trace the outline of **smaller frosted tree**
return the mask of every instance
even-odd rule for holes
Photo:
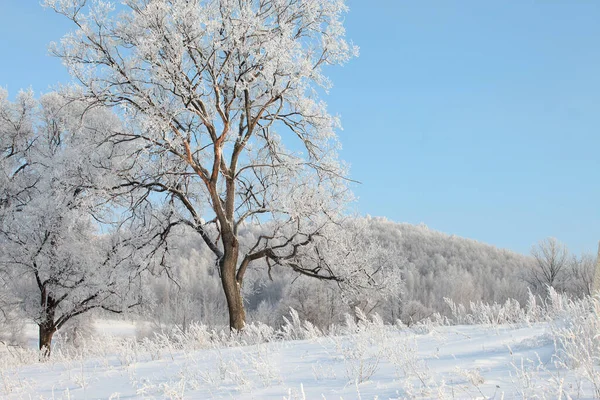
[[[548,238],[541,241],[535,246],[532,247],[531,254],[535,261],[533,268],[530,272],[528,279],[530,284],[539,290],[545,290],[546,287],[551,287],[558,290],[563,290],[569,277],[569,269],[574,260],[567,247],[555,238]]]
[[[98,181],[108,179],[104,170],[97,170],[94,165],[107,162],[108,156],[91,150],[96,147],[85,140],[85,129],[103,130],[111,127],[115,120],[108,112],[92,111],[84,116],[82,104],[68,104],[57,94],[46,95],[38,103],[30,92],[20,92],[16,102],[9,102],[6,91],[0,91],[0,122],[2,193],[0,200],[0,294],[1,306],[6,312],[18,310],[21,315],[34,321],[39,327],[39,346],[44,355],[49,355],[53,336],[66,322],[79,315],[96,308],[119,312],[137,303],[140,278],[135,269],[136,258],[132,236],[118,229],[101,235],[93,218],[101,216],[102,200],[92,188],[107,184]]]
[[[585,296],[590,296],[594,294],[593,287],[594,275],[596,267],[596,258],[591,254],[584,254],[579,257],[573,258],[572,266],[569,272],[571,276],[571,279],[568,286],[573,295],[578,297]]]

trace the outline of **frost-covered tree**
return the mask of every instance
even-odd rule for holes
[[[131,148],[130,166],[120,172],[124,181],[119,192],[130,197],[132,214],[151,222],[152,235],[162,246],[172,227],[183,224],[198,235],[213,253],[227,302],[231,329],[242,329],[246,321],[241,288],[249,265],[264,259],[268,268],[283,266],[310,277],[335,281],[342,285],[358,287],[376,282],[377,266],[345,258],[327,259],[334,241],[346,234],[337,224],[350,198],[344,165],[337,159],[336,117],[331,116],[318,96],[331,87],[322,67],[344,63],[357,54],[357,48],[344,40],[343,16],[347,9],[343,0],[124,0],[116,10],[110,2],[99,0],[89,4],[84,0],[45,0],[45,4],[72,21],[78,29],[52,48],[84,88],[86,99],[105,105],[117,106],[127,128],[112,132],[110,143],[125,144]],[[249,221],[263,225],[262,234],[249,246],[239,242],[240,229]]]
[[[83,118],[83,106],[75,104],[66,104],[61,96],[54,94],[45,95],[38,103],[31,92],[21,92],[14,103],[9,101],[6,91],[0,89],[0,167],[3,191],[0,200],[0,306],[7,314],[17,312],[35,322],[39,328],[39,346],[45,355],[49,355],[53,335],[69,320],[97,307],[119,312],[137,303],[139,276],[132,267],[135,263],[133,236],[116,229],[102,234],[92,216],[101,215],[99,206],[103,203],[93,190],[94,186],[105,186],[98,181],[108,179],[103,171],[97,171],[94,165],[105,161],[107,155],[96,152],[95,146],[86,139],[89,135],[84,125],[99,130],[107,129],[117,121],[106,111],[90,111]]]
[[[593,286],[594,274],[596,267],[596,258],[591,254],[584,254],[579,257],[573,257],[570,270],[568,272],[570,278],[568,288],[572,294],[578,297],[593,295]]]
[[[529,282],[540,290],[546,290],[546,287],[550,287],[563,290],[566,282],[569,277],[569,270],[572,265],[574,260],[567,247],[555,238],[548,238],[541,241],[535,246],[532,247],[531,254],[535,261],[534,268],[530,271],[529,278]]]

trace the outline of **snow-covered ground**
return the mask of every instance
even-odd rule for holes
[[[96,324],[96,330],[104,333],[93,340],[88,340],[79,346],[97,346],[84,351],[86,357],[62,357],[43,363],[2,366],[0,373],[0,399],[117,399],[149,398],[198,399],[353,399],[440,398],[455,399],[594,398],[593,385],[574,370],[563,369],[557,362],[555,345],[548,323],[514,326],[487,326],[483,325],[424,327],[415,330],[374,324],[357,330],[355,334],[325,336],[302,340],[281,340],[251,345],[228,347],[210,346],[204,331],[198,334],[194,345],[165,337],[139,342],[134,341],[135,325],[114,320]]]

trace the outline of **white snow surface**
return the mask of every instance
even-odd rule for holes
[[[440,398],[471,399],[558,398],[564,390],[584,398],[594,393],[571,372],[557,368],[554,363],[555,345],[548,333],[549,325],[542,323],[529,326],[445,326],[415,331],[407,328],[387,327],[345,336],[328,336],[305,340],[276,341],[255,345],[181,352],[171,345],[137,348],[131,338],[129,351],[111,349],[109,340],[103,357],[55,361],[0,369],[0,397],[7,399],[306,399],[357,399]],[[134,334],[135,326],[131,323],[116,321],[96,322],[96,330],[105,334],[127,336]]]

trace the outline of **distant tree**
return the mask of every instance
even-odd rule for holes
[[[543,290],[548,286],[558,290],[564,289],[566,281],[569,277],[569,270],[573,262],[573,257],[566,246],[558,241],[556,238],[548,238],[541,241],[531,249],[531,254],[535,261],[533,268],[529,271],[528,278],[529,282],[539,290]]]
[[[110,2],[99,0],[87,6],[85,0],[45,0],[45,4],[72,21],[79,29],[51,50],[64,61],[73,76],[84,86],[84,97],[95,103],[119,107],[128,129],[116,130],[108,141],[131,148],[130,166],[122,171],[121,195],[130,196],[132,213],[154,224],[152,236],[163,246],[172,227],[182,224],[199,236],[214,254],[228,306],[230,328],[243,329],[245,317],[242,289],[247,268],[259,260],[266,260],[267,269],[282,266],[304,275],[348,286],[362,287],[377,282],[378,263],[368,264],[332,250],[332,245],[347,232],[338,224],[351,198],[344,165],[338,161],[336,133],[340,121],[328,113],[318,94],[332,86],[322,71],[324,66],[342,64],[357,54],[357,48],[344,40],[343,16],[347,9],[343,0],[250,0],[166,1],[127,0],[117,15]],[[249,246],[240,242],[239,231],[249,221],[263,226],[261,235]]]
[[[590,254],[585,254],[580,257],[573,257],[571,265],[571,270],[568,272],[570,276],[569,288],[574,295],[579,297],[592,295],[593,291],[592,288],[596,262],[596,258]]]
[[[85,140],[86,134],[81,128],[81,122],[96,129],[103,129],[116,119],[106,112],[89,112],[82,121],[83,106],[65,104],[61,96],[54,94],[45,95],[38,104],[31,92],[20,92],[16,102],[9,102],[6,91],[0,90],[0,167],[3,193],[0,198],[0,307],[7,315],[16,311],[35,322],[39,328],[39,346],[44,356],[49,356],[54,333],[75,317],[96,308],[119,312],[137,303],[139,277],[132,265],[135,261],[133,237],[119,230],[100,235],[91,213],[100,201],[91,190],[97,181],[106,178],[93,168],[93,163],[104,162],[106,154],[96,154]]]

